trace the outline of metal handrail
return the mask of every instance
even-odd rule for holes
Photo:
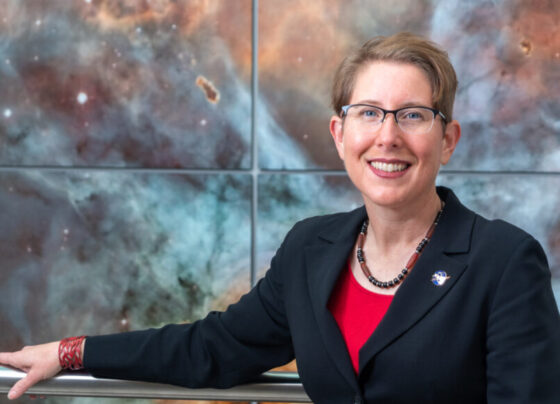
[[[219,389],[209,388],[193,389],[164,384],[121,380],[96,378],[86,373],[78,372],[66,372],[48,380],[42,381],[28,390],[28,394],[41,395],[68,396],[164,399],[243,401],[257,401],[307,403],[311,402],[300,383],[298,373],[284,372],[269,372],[264,374],[255,382],[237,386],[227,389]],[[0,393],[7,393],[13,384],[25,376],[24,372],[13,370],[8,368],[0,367]]]

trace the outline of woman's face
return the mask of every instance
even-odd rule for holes
[[[441,118],[437,116],[431,129],[425,133],[411,135],[403,132],[396,123],[393,114],[388,114],[381,126],[375,129],[360,129],[336,115],[331,118],[330,128],[340,157],[344,162],[348,175],[364,197],[365,203],[388,207],[411,206],[419,206],[423,203],[428,203],[435,193],[435,181],[440,165],[448,162],[460,137],[460,126],[455,120],[445,126]],[[421,106],[432,107],[432,89],[425,73],[414,65],[401,63],[377,61],[364,66],[358,73],[350,104],[364,103],[383,108],[387,110],[393,110],[408,106]]]

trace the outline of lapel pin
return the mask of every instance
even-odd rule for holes
[[[445,271],[436,271],[432,276],[431,280],[433,284],[439,287],[444,285],[446,281],[450,278]]]

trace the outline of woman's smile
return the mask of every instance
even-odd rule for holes
[[[378,176],[384,178],[397,178],[405,175],[406,171],[410,166],[410,164],[406,162],[401,160],[389,159],[375,159],[368,162],[373,173]]]

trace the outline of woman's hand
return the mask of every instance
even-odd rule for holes
[[[45,344],[26,347],[19,351],[13,352],[0,353],[0,365],[6,365],[23,371],[27,373],[25,377],[17,382],[10,390],[7,397],[12,400],[18,398],[24,394],[27,390],[38,382],[52,377],[59,373],[61,369],[58,357],[58,351],[59,341]]]

